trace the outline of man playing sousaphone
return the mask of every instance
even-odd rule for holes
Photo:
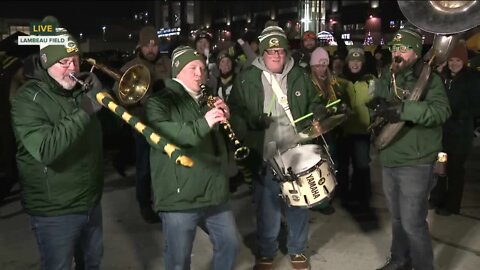
[[[405,27],[397,32],[389,45],[391,50],[392,62],[391,70],[386,72],[380,79],[379,85],[375,90],[374,97],[367,105],[377,117],[381,117],[390,123],[405,121],[405,124],[390,144],[380,150],[380,159],[382,166],[383,188],[391,216],[392,230],[391,257],[384,266],[378,269],[413,269],[433,270],[433,251],[426,219],[428,211],[428,196],[435,183],[433,169],[437,154],[442,148],[441,140],[442,134],[441,126],[450,115],[450,108],[443,84],[439,76],[432,73],[421,98],[417,101],[406,99],[419,79],[418,66],[424,64],[421,59],[422,45],[422,36],[417,30],[410,27]]]
[[[308,269],[308,260],[306,254],[308,235],[308,208],[292,207],[288,206],[279,199],[280,187],[278,176],[274,176],[270,164],[266,162],[278,151],[282,152],[297,145],[298,137],[297,130],[302,130],[308,126],[309,121],[303,121],[295,123],[294,119],[307,115],[318,102],[319,111],[325,110],[325,106],[321,105],[319,97],[308,75],[303,68],[294,65],[293,59],[290,55],[287,38],[282,28],[272,25],[265,28],[259,37],[260,43],[260,56],[255,59],[251,66],[242,71],[236,78],[229,100],[229,105],[232,111],[231,116],[231,125],[240,138],[251,150],[248,163],[253,173],[254,195],[256,206],[258,250],[256,252],[255,270],[265,270],[272,269],[278,245],[277,239],[280,231],[282,210],[283,206],[288,226],[287,247],[291,262],[294,269]]]

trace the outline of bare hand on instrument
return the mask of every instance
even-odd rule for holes
[[[212,109],[208,111],[205,115],[205,118],[210,128],[214,126],[215,124],[220,123],[226,121],[226,119],[225,114],[223,110],[218,108],[212,108]]]
[[[214,107],[219,109],[223,110],[226,120],[230,118],[230,112],[228,107],[224,101],[220,98],[216,98],[216,100],[214,104]]]

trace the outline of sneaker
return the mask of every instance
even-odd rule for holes
[[[308,262],[308,258],[303,254],[294,254],[290,255],[291,262],[293,269],[298,270],[308,270],[309,263]]]
[[[152,208],[148,207],[146,207],[140,209],[141,215],[145,222],[149,223],[150,224],[160,223],[160,217],[154,212]]]
[[[378,270],[412,270],[412,265],[411,267],[410,263],[404,263],[392,260],[391,258],[388,258],[386,264],[380,268],[375,269]]]
[[[259,257],[261,258],[257,258],[253,270],[272,270],[273,268],[273,259],[268,257]]]

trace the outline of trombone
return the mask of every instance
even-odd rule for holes
[[[118,116],[144,136],[152,147],[159,150],[163,150],[170,158],[174,158],[176,163],[186,167],[193,167],[193,160],[182,154],[179,148],[172,144],[167,142],[163,139],[151,128],[142,123],[138,118],[132,115],[123,107],[117,104],[109,93],[105,91],[100,91],[95,96],[96,100],[103,106],[107,108]],[[119,100],[125,104],[133,104],[139,101],[147,92],[150,82],[150,71],[143,65],[139,64],[131,67],[122,74],[116,72],[104,65],[96,63],[94,59],[89,58],[85,60],[96,68],[106,73],[119,82],[118,95]],[[85,89],[88,91],[88,85],[80,79],[76,78],[74,74],[70,74],[70,77],[80,84]]]

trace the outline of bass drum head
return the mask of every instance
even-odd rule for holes
[[[308,145],[303,145],[297,146],[286,151],[280,156],[285,167],[286,168],[291,167],[295,174],[300,174],[312,168],[318,164],[322,159],[322,148],[317,145],[310,144]]]

